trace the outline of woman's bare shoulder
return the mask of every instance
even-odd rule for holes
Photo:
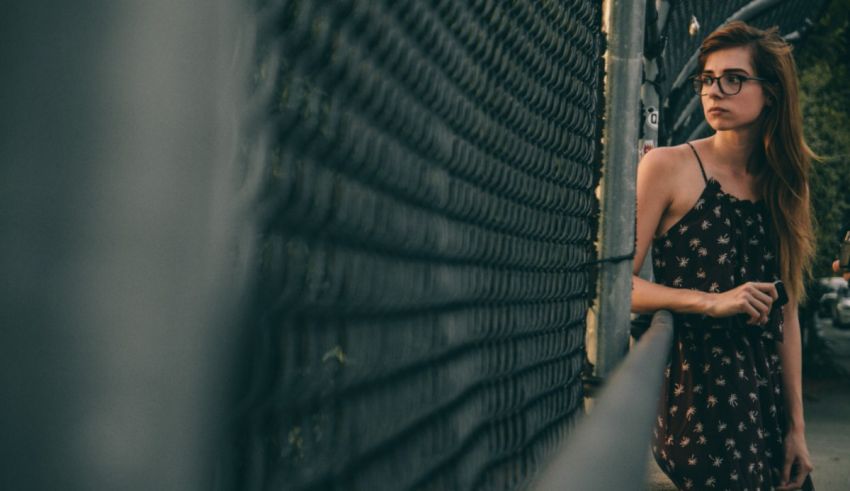
[[[646,153],[638,165],[638,173],[650,178],[655,182],[658,179],[668,183],[672,183],[682,178],[683,162],[687,160],[689,155],[693,158],[690,148],[685,144],[673,146],[656,148]]]
[[[660,147],[647,153],[639,164],[637,189],[638,199],[638,207],[650,212],[654,210],[659,214],[658,223],[653,229],[656,236],[663,233],[685,215],[698,199],[705,186],[705,182],[695,155],[687,144],[668,147]]]

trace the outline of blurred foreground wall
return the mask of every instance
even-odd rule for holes
[[[227,88],[227,64],[234,47],[227,27],[234,23],[223,3],[196,0],[128,2],[84,0],[75,2],[5,1],[0,16],[0,235],[0,471],[0,490],[176,490],[209,489],[212,479],[211,452],[223,417],[220,411],[230,369],[221,351],[229,342],[223,329],[233,298],[221,286],[234,283],[225,246],[230,212],[225,212],[228,165],[233,161],[232,87]]]

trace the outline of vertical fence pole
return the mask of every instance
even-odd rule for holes
[[[595,377],[606,377],[624,356],[627,349],[630,314],[631,279],[632,261],[624,258],[634,251],[635,229],[635,171],[638,158],[638,142],[640,119],[640,93],[642,74],[642,59],[644,36],[645,3],[626,0],[607,0],[605,4],[605,28],[608,41],[608,51],[606,55],[606,99],[602,187],[601,192],[600,259],[612,258],[601,264],[596,324],[596,344]]]

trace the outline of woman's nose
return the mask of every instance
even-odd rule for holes
[[[715,80],[712,84],[706,87],[706,95],[712,97],[721,97],[725,95],[720,88],[720,80]]]

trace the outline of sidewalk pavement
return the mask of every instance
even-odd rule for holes
[[[815,469],[812,476],[817,491],[850,491],[850,377],[846,374],[850,374],[850,330],[841,330],[834,328],[830,320],[818,320],[818,331],[832,353],[833,361],[844,371],[845,375],[826,379],[804,379],[804,408],[806,420],[806,436]],[[649,467],[647,486],[647,491],[676,491],[676,488],[658,468],[649,454],[647,458]]]

